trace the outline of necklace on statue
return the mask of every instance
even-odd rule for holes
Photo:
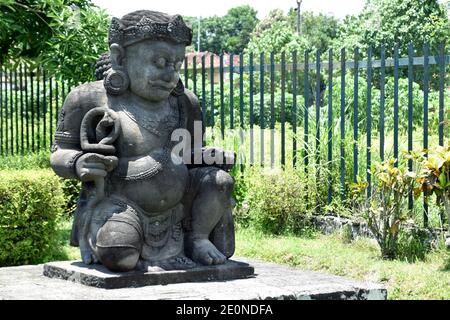
[[[166,115],[160,119],[158,119],[153,116],[151,111],[145,112],[141,109],[139,109],[135,106],[131,104],[124,106],[126,105],[119,104],[119,109],[129,118],[140,126],[157,136],[160,137],[165,133],[172,132],[179,124],[179,117],[177,105],[176,100],[171,97],[169,99],[170,110],[169,114]]]

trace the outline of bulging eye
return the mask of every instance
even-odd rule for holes
[[[155,62],[155,65],[159,68],[165,68],[166,64],[166,59],[165,59],[161,57],[162,58],[158,58]]]

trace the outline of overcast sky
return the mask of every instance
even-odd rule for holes
[[[291,8],[297,6],[296,0],[230,0],[161,0],[157,1],[127,0],[92,0],[95,4],[104,9],[113,16],[120,17],[130,12],[141,9],[145,9],[164,12],[170,14],[180,14],[188,16],[199,16],[206,17],[216,15],[220,16],[225,15],[228,10],[233,7],[247,4],[258,10],[258,18],[261,19],[267,15],[270,10],[278,8],[286,12]],[[342,18],[349,14],[357,14],[362,10],[365,0],[302,0],[301,11],[312,11],[316,13],[322,12],[326,14],[333,15],[338,18]]]

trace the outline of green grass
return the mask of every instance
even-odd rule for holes
[[[362,238],[356,240],[349,244],[344,243],[339,234],[329,235],[317,234],[309,237],[279,236],[264,235],[258,231],[237,229],[236,238],[236,255],[250,257],[310,270],[319,271],[366,281],[379,282],[385,285],[388,291],[388,299],[450,299],[450,254],[443,249],[438,249],[428,254],[424,261],[417,261],[413,263],[397,260],[391,261],[381,260],[378,245],[369,239]]]
[[[388,261],[381,259],[378,247],[372,240],[364,238],[358,239],[350,243],[345,243],[339,234],[325,235],[312,233],[304,237],[266,235],[250,229],[237,228],[236,237],[236,256],[244,256],[296,267],[311,270],[362,280],[383,283],[388,289],[388,299],[450,299],[450,254],[443,249],[438,249],[428,254],[424,261],[417,261],[413,263],[398,260]],[[80,260],[79,248],[68,246],[71,226],[70,221],[64,221],[60,226],[60,240],[63,245],[59,250],[58,260]]]

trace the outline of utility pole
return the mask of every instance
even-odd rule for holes
[[[297,4],[297,10],[296,8],[297,14],[297,32],[299,36],[301,33],[301,9],[300,9],[302,2],[302,0],[296,0]]]
[[[197,51],[200,52],[200,40],[201,24],[201,18],[202,17],[198,16],[198,24],[197,45]]]

